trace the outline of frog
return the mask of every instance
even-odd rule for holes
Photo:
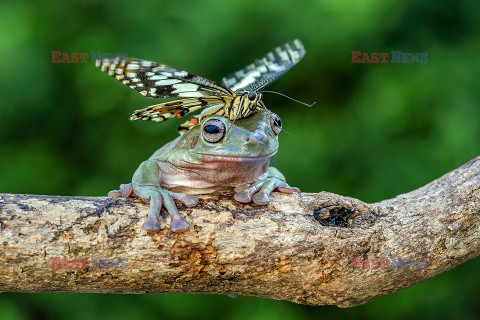
[[[282,122],[279,116],[266,109],[262,109],[245,118],[232,121],[221,115],[212,115],[199,118],[197,125],[153,153],[149,159],[141,163],[133,175],[132,183],[120,185],[120,190],[111,191],[108,196],[125,198],[138,197],[150,207],[143,229],[150,233],[160,232],[161,228],[160,213],[163,206],[171,217],[170,230],[177,233],[187,231],[190,225],[179,213],[175,200],[179,201],[187,207],[194,207],[199,201],[197,195],[223,191],[233,191],[233,198],[240,203],[253,203],[257,205],[268,205],[271,193],[276,190],[282,193],[300,192],[300,189],[287,184],[285,177],[277,168],[269,166],[271,158],[277,153],[279,145],[278,136],[282,129]]]

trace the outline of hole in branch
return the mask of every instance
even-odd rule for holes
[[[353,209],[341,206],[339,207],[321,208],[319,207],[314,209],[313,217],[322,225],[327,226],[346,227],[350,227],[351,225],[350,221],[352,217],[357,211]]]

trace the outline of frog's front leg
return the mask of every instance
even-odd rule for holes
[[[234,199],[240,202],[244,203],[248,203],[252,201],[256,204],[261,205],[266,205],[270,201],[269,196],[272,191],[276,189],[281,192],[286,193],[301,192],[298,188],[289,186],[286,182],[284,175],[277,169],[273,167],[269,167],[267,173],[267,177],[263,179],[260,179],[250,185],[242,186],[235,188],[235,192]]]
[[[134,174],[132,181],[133,191],[145,202],[150,204],[150,207],[147,220],[142,227],[148,232],[158,232],[161,228],[159,218],[160,211],[163,205],[166,209],[171,217],[171,230],[175,232],[182,232],[188,229],[189,225],[179,214],[174,199],[179,200],[188,207],[198,204],[198,198],[194,196],[181,193],[177,193],[160,188],[160,184],[162,180],[162,174],[158,163],[153,160],[147,160],[141,164]]]

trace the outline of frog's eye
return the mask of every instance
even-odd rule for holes
[[[225,135],[226,131],[226,130],[225,126],[223,122],[217,119],[210,119],[205,122],[203,126],[202,133],[203,137],[207,142],[214,143],[221,141]]]
[[[247,96],[249,100],[254,101],[257,95],[255,92],[248,92]]]
[[[271,123],[273,132],[277,135],[278,135],[282,128],[282,122],[280,118],[277,114],[272,113],[271,116]]]

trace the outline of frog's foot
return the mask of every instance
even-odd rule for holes
[[[177,233],[186,231],[189,227],[189,226],[188,222],[179,216],[177,217],[172,218],[172,220],[170,228],[173,232],[177,232]]]
[[[177,207],[173,199],[178,200],[188,207],[195,206],[198,202],[198,198],[194,196],[181,193],[177,193],[152,186],[144,186],[136,188],[135,192],[143,201],[150,204],[150,208],[147,221],[143,224],[143,229],[149,232],[157,232],[161,230],[159,215],[162,206],[165,207],[171,218],[171,224],[170,229],[174,232],[182,232],[187,230],[190,224],[179,215]]]
[[[121,191],[119,190],[113,190],[109,192],[108,193],[108,197],[112,197],[117,198],[122,197]]]
[[[252,184],[235,188],[234,200],[244,203],[248,203],[252,201],[258,205],[264,205],[268,204],[270,200],[269,195],[276,189],[282,193],[286,193],[301,192],[298,188],[289,186],[286,182],[278,178],[274,177],[259,180]]]
[[[195,206],[199,201],[198,197],[192,195],[188,195],[183,193],[177,193],[167,190],[163,190],[164,193],[162,193],[164,205],[171,217],[171,224],[170,229],[174,232],[182,232],[186,231],[189,227],[189,223],[179,215],[178,210],[175,203],[173,199],[180,200],[185,206],[190,207]],[[166,193],[166,195],[163,194]]]
[[[158,218],[150,216],[146,219],[148,220],[143,224],[143,229],[151,233],[157,232],[161,230],[161,224]]]
[[[120,190],[114,190],[109,192],[108,195],[110,197],[121,197],[126,198],[133,197],[134,195],[134,193],[133,188],[131,183],[127,184],[121,184],[120,186]]]

